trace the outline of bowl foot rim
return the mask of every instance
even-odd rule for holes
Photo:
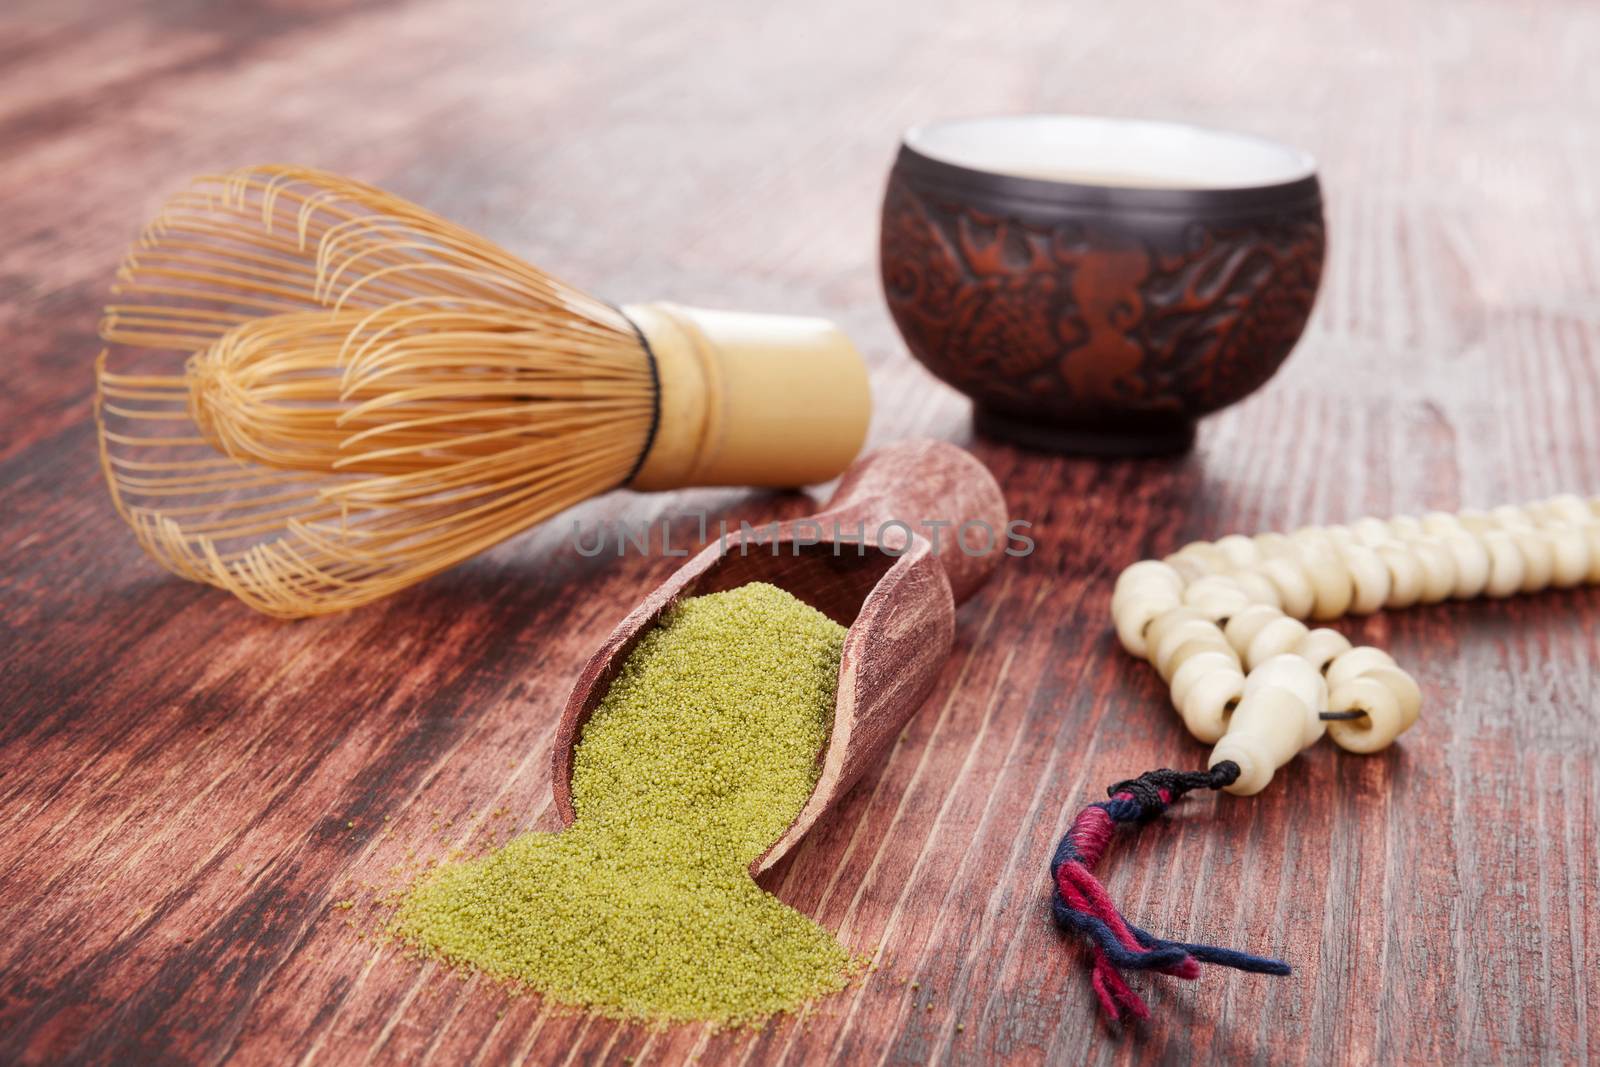
[[[1177,413],[1132,413],[1101,421],[1086,421],[1069,417],[1043,418],[1023,416],[975,405],[973,414],[974,428],[980,435],[1012,443],[1036,450],[1071,455],[1124,458],[1176,455],[1192,450],[1196,435],[1196,419]]]

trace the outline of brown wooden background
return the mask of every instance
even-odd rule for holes
[[[1096,1020],[1079,957],[1048,922],[1044,863],[1069,811],[1116,779],[1157,765],[1202,763],[1151,671],[1114,647],[1105,606],[1115,569],[1198,536],[1600,489],[1600,14],[1592,3],[1187,0],[1162,4],[811,0],[793,4],[597,2],[10,0],[0,12],[0,642],[0,1061],[588,1062],[819,1063],[1226,1061],[1584,1061],[1600,1057],[1597,594],[1590,592],[1381,615],[1345,631],[1389,648],[1425,682],[1426,717],[1398,748],[1372,759],[1318,747],[1257,799],[1201,799],[1112,859],[1111,888],[1152,929],[1286,955],[1296,976],[1139,981],[1163,1021],[1145,1034],[1111,1041]],[[874,362],[875,442],[917,433],[969,441],[965,404],[906,358],[878,297],[875,207],[899,129],[927,115],[1042,109],[1184,117],[1274,134],[1317,152],[1330,199],[1331,259],[1313,328],[1282,374],[1258,396],[1205,426],[1198,451],[1183,461],[1097,465],[973,443],[1039,541],[961,612],[958,654],[892,760],[776,872],[772,887],[862,951],[882,945],[882,970],[803,1025],[728,1036],[688,1027],[663,1034],[557,1015],[394,958],[359,936],[376,916],[334,907],[406,860],[550,824],[547,742],[561,700],[587,654],[670,561],[577,558],[560,521],[375,609],[286,626],[155,570],[118,525],[99,483],[89,416],[95,317],[121,247],[160,199],[191,172],[269,159],[321,164],[390,186],[607,295],[829,314],[848,326]],[[593,501],[577,518],[797,514],[807,501],[724,492]]]

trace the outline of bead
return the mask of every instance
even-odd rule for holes
[[[1292,541],[1286,535],[1275,532],[1270,532],[1255,535],[1252,539],[1261,553],[1263,560],[1281,556],[1288,556],[1292,558],[1297,555],[1297,551]]]
[[[1424,532],[1436,536],[1443,536],[1456,533],[1464,533],[1465,529],[1458,518],[1453,514],[1437,511],[1426,513],[1422,520],[1422,525]]]
[[[1590,548],[1582,530],[1578,527],[1564,523],[1547,527],[1544,532],[1549,542],[1552,554],[1552,568],[1549,585],[1558,588],[1572,588],[1584,582],[1590,567]]]
[[[1193,637],[1174,647],[1169,647],[1166,656],[1157,666],[1158,671],[1170,685],[1180,668],[1191,658],[1206,653],[1216,653],[1226,656],[1236,667],[1240,666],[1233,650],[1218,631],[1213,635]]]
[[[1388,597],[1391,583],[1389,570],[1372,547],[1357,542],[1342,546],[1341,557],[1352,578],[1353,588],[1353,598],[1348,610],[1349,614],[1363,615],[1370,614],[1382,607]]]
[[[1509,505],[1493,508],[1488,514],[1497,527],[1508,531],[1533,528],[1533,524],[1528,515],[1520,508]]]
[[[1439,538],[1425,535],[1408,542],[1408,546],[1421,566],[1423,578],[1419,599],[1421,603],[1429,604],[1438,603],[1448,598],[1454,590],[1457,577],[1455,559]]]
[[[1419,720],[1422,698],[1420,687],[1410,674],[1398,667],[1375,667],[1362,673],[1361,677],[1378,680],[1387,687],[1399,702],[1401,714],[1401,732],[1408,730]]]
[[[1489,555],[1490,563],[1489,579],[1483,590],[1485,596],[1496,598],[1508,597],[1521,589],[1525,568],[1524,558],[1509,533],[1492,528],[1476,535]]]
[[[1358,520],[1350,526],[1353,534],[1358,542],[1372,546],[1381,544],[1391,539],[1392,535],[1387,523],[1380,519],[1369,516]]]
[[[1393,692],[1378,679],[1366,675],[1349,679],[1333,688],[1330,695],[1330,709],[1337,711],[1358,710],[1366,713],[1362,719],[1328,722],[1329,732],[1335,742],[1346,750],[1361,753],[1372,753],[1387,747],[1401,732],[1402,714],[1399,701]]]
[[[1208,674],[1218,672],[1243,672],[1231,648],[1222,648],[1201,642],[1191,642],[1173,657],[1169,683],[1170,694],[1175,708],[1180,708],[1190,688]]]
[[[1314,589],[1298,562],[1282,556],[1273,556],[1258,567],[1259,572],[1271,582],[1278,592],[1284,614],[1297,618],[1309,617],[1315,601]]]
[[[1133,564],[1123,570],[1118,577],[1113,592],[1113,599],[1126,589],[1137,588],[1144,589],[1153,586],[1166,588],[1174,595],[1181,596],[1185,583],[1180,574],[1170,565],[1154,560],[1144,560]]]
[[[1230,534],[1219,539],[1214,545],[1230,562],[1232,569],[1247,567],[1260,561],[1262,557],[1259,547],[1248,537],[1237,534]]]
[[[1489,530],[1498,528],[1491,516],[1479,509],[1463,509],[1457,513],[1457,519],[1460,524],[1468,533],[1481,534]]]
[[[1263,626],[1252,639],[1244,657],[1245,668],[1251,671],[1272,657],[1292,652],[1310,631],[1304,624],[1295,619],[1285,616]]]
[[[1456,578],[1452,596],[1458,599],[1470,599],[1481,595],[1488,582],[1490,571],[1490,558],[1487,550],[1478,538],[1464,531],[1439,535],[1444,546],[1450,553],[1456,568]]]
[[[1182,621],[1164,631],[1160,642],[1156,645],[1152,661],[1164,679],[1170,682],[1172,675],[1182,663],[1179,652],[1189,646],[1196,646],[1235,654],[1220,629],[1212,622],[1203,619]],[[1189,648],[1186,654],[1192,655],[1197,649]]]
[[[1281,600],[1277,589],[1272,582],[1258,571],[1249,569],[1232,571],[1228,576],[1242,589],[1253,604],[1269,606],[1276,610],[1281,610]]]
[[[1242,697],[1246,678],[1243,672],[1236,668],[1230,671],[1219,669],[1206,674],[1187,688],[1184,699],[1178,709],[1186,727],[1195,738],[1203,742],[1213,744],[1224,735],[1231,716],[1232,709]]]
[[[1352,577],[1339,558],[1331,543],[1325,540],[1315,541],[1308,540],[1301,549],[1306,575],[1314,591],[1313,617],[1320,620],[1330,620],[1343,616],[1350,605],[1354,594]]]
[[[1389,519],[1387,524],[1394,537],[1403,541],[1423,536],[1425,531],[1420,520],[1412,516],[1406,515],[1399,515]]]
[[[1390,590],[1385,602],[1386,607],[1397,609],[1413,606],[1420,597],[1423,585],[1423,573],[1421,565],[1409,549],[1397,543],[1392,542],[1377,547],[1375,551],[1384,563],[1390,574]]]
[[[1325,725],[1317,713],[1327,706],[1328,694],[1327,684],[1321,672],[1300,656],[1291,653],[1272,657],[1250,671],[1246,678],[1244,692],[1246,698],[1264,688],[1279,687],[1294,693],[1313,712],[1303,719],[1300,747],[1307,747],[1322,736]]]
[[[1319,672],[1325,669],[1334,658],[1352,649],[1350,641],[1342,634],[1329,628],[1319,628],[1310,631],[1297,645],[1293,650],[1294,654],[1305,660]]]
[[[1190,582],[1206,576],[1210,573],[1198,559],[1191,555],[1187,556],[1174,553],[1166,557],[1162,562],[1176,571],[1186,584]]]
[[[1207,674],[1217,671],[1238,673],[1239,669],[1238,663],[1231,650],[1226,652],[1208,648],[1201,648],[1181,660],[1172,673],[1170,685],[1170,695],[1175,706],[1181,708],[1190,687]]]
[[[1224,629],[1225,637],[1239,655],[1243,656],[1257,633],[1267,624],[1277,619],[1286,618],[1280,610],[1264,605],[1253,605],[1229,619]]]
[[[1201,541],[1194,541],[1183,546],[1173,555],[1194,561],[1201,567],[1202,575],[1219,574],[1233,568],[1227,557],[1211,543]]]
[[[1581,528],[1584,534],[1589,553],[1589,568],[1585,581],[1590,584],[1600,583],[1600,522],[1592,520]]]
[[[1336,657],[1323,671],[1330,689],[1335,688],[1350,678],[1357,677],[1371,670],[1384,667],[1394,667],[1395,663],[1392,657],[1382,650],[1369,646],[1359,646]]]
[[[1563,523],[1573,525],[1581,525],[1592,520],[1593,516],[1582,499],[1573,494],[1562,494],[1543,502],[1543,510],[1553,518]]]
[[[1142,656],[1146,654],[1145,629],[1156,617],[1180,605],[1177,595],[1164,590],[1148,589],[1133,593],[1113,607],[1113,616],[1118,636],[1125,649],[1132,654]]]
[[[1290,541],[1303,553],[1307,550],[1332,550],[1335,546],[1326,533],[1321,527],[1309,526],[1300,528],[1292,532],[1289,536]]]
[[[1192,608],[1179,605],[1156,617],[1147,627],[1144,634],[1147,650],[1144,657],[1154,664],[1157,658],[1156,652],[1168,631],[1179,624],[1188,621],[1208,622],[1202,614]]]
[[[1531,526],[1508,530],[1523,559],[1524,568],[1523,579],[1518,591],[1525,593],[1539,592],[1549,585],[1554,570],[1554,553],[1547,534]]]
[[[1222,654],[1236,667],[1243,669],[1239,658],[1219,628],[1207,621],[1205,631],[1194,627],[1185,627],[1169,635],[1167,642],[1160,650],[1164,655],[1156,668],[1170,684],[1177,671],[1190,659],[1203,653],[1212,652]]]
[[[1183,591],[1183,604],[1194,608],[1210,619],[1217,621],[1225,620],[1251,604],[1250,598],[1238,584],[1226,577],[1218,575],[1201,578],[1192,583]]]
[[[1357,539],[1349,527],[1341,525],[1333,525],[1324,528],[1324,532],[1332,543],[1339,549],[1358,543]]]
[[[1114,593],[1111,604],[1111,610],[1113,617],[1128,613],[1137,613],[1140,605],[1167,605],[1163,611],[1182,604],[1181,591],[1175,593],[1163,586],[1149,585],[1141,587],[1137,586],[1126,587]]]
[[[1387,746],[1417,722],[1421,703],[1421,690],[1410,675],[1396,667],[1379,667],[1342,683],[1330,693],[1330,707],[1334,710],[1359,710],[1367,712],[1364,719],[1328,722],[1328,731],[1335,742],[1347,750],[1362,753],[1376,752]]]
[[[1225,789],[1236,795],[1252,795],[1264,789],[1277,769],[1291,760],[1302,748],[1306,719],[1317,714],[1294,691],[1277,686],[1263,686],[1243,697],[1229,718],[1226,732],[1214,747],[1208,766],[1229,760],[1240,766],[1239,778]]]

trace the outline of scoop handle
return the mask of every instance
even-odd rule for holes
[[[942,441],[921,438],[879,448],[849,468],[823,510],[810,520],[821,524],[825,540],[859,537],[895,553],[909,548],[913,532],[929,541],[945,571],[957,605],[973,595],[1007,553],[1021,551],[1022,542],[1012,539],[1005,499],[996,480],[982,462],[962,448]]]

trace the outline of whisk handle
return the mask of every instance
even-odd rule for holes
[[[650,303],[622,308],[641,336],[655,365],[658,388],[656,430],[629,487],[641,490],[663,490],[693,486],[736,485],[791,488],[828,481],[838,476],[860,451],[871,411],[866,369],[850,339],[835,324],[820,318],[705,310],[667,303]]]
[[[924,439],[900,442],[878,449],[849,468],[825,508],[815,519],[829,529],[854,530],[861,528],[881,545],[895,551],[909,544],[913,532],[929,541],[945,571],[957,604],[971,596],[987,579],[1009,549],[1020,552],[1023,542],[1013,539],[1005,500],[997,482],[982,462],[964,449],[943,441]]]

